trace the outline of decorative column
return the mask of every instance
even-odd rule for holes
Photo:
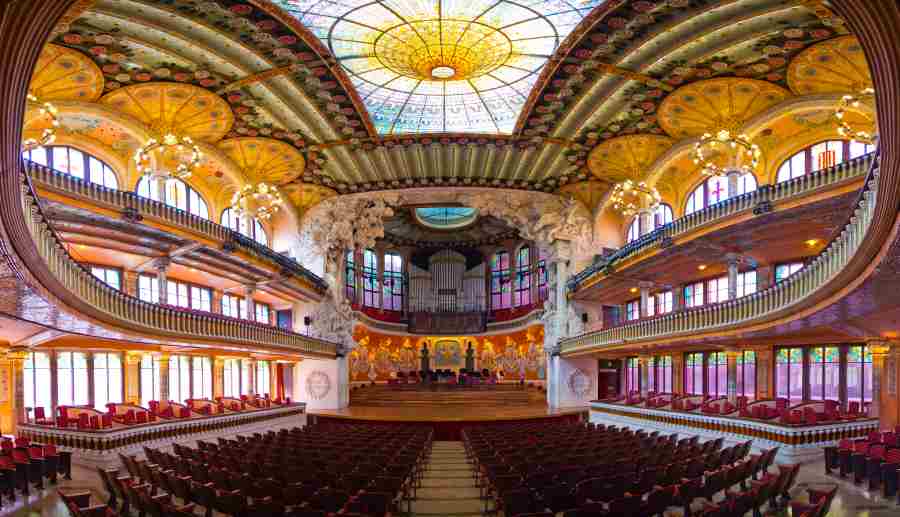
[[[654,284],[651,282],[642,281],[638,283],[640,290],[640,318],[645,318],[649,316],[649,309],[650,289]]]
[[[12,396],[13,424],[27,423],[27,414],[25,408],[24,363],[27,358],[29,351],[28,347],[11,347],[6,354],[11,366],[12,386]],[[15,427],[12,434],[15,434]]]
[[[730,348],[725,351],[726,357],[727,387],[727,397],[729,402],[736,405],[737,399],[737,360],[741,353],[741,350],[734,348]]]
[[[643,354],[638,356],[640,385],[640,396],[642,399],[646,399],[649,389],[649,366],[651,359],[650,355]]]
[[[253,295],[256,289],[255,284],[245,284],[243,293],[246,304],[247,309],[246,319],[252,321],[256,321],[255,303],[253,300]]]
[[[885,361],[888,355],[891,351],[891,343],[886,341],[871,341],[866,344],[867,349],[872,353],[872,381],[873,385],[872,392],[872,401],[869,407],[868,416],[871,418],[880,418],[882,414],[882,400],[887,400],[887,397],[882,393],[882,389],[885,384],[884,379]]]
[[[141,352],[124,352],[123,372],[124,402],[139,405],[141,401],[140,390],[140,365],[142,358]]]
[[[774,267],[769,265],[757,267],[756,271],[757,285],[757,291],[761,291],[774,285]]]
[[[765,399],[774,397],[774,376],[772,375],[773,361],[773,349],[771,348],[756,350],[757,365],[756,363],[757,380],[756,384],[757,390],[757,399]]]
[[[211,289],[211,312],[218,314],[222,314],[223,311],[222,306],[222,301],[224,294],[221,289]]]
[[[678,311],[684,308],[683,293],[683,285],[674,285],[671,289],[672,291],[673,307],[673,312]]]
[[[212,395],[214,400],[218,397],[224,396],[224,370],[225,358],[218,356],[212,356],[212,365],[213,387]]]
[[[728,278],[728,299],[733,300],[737,298],[737,286],[738,272],[739,258],[737,254],[731,253],[726,254]]]
[[[138,283],[139,273],[135,271],[127,269],[123,271],[123,279],[122,290],[127,294],[131,296],[138,297]]]
[[[377,268],[377,279],[376,286],[377,292],[375,300],[378,308],[380,309],[384,307],[383,298],[384,274],[384,250],[380,248],[375,248]]]
[[[157,275],[159,299],[159,304],[168,304],[167,275],[168,266],[169,268],[171,261],[168,257],[162,257],[157,259],[154,265],[155,270]]]
[[[672,354],[672,389],[673,393],[684,393],[683,384],[684,362],[684,358],[683,354]]]
[[[255,359],[247,359],[248,367],[248,394],[251,396],[256,395],[256,388],[255,384],[256,376],[256,369],[257,365]]]
[[[153,361],[159,361],[159,383],[160,401],[167,401],[170,399],[169,386],[169,354],[158,354],[153,357]]]
[[[739,189],[739,181],[743,174],[741,170],[732,169],[727,172],[727,181],[728,179],[727,188],[728,198],[732,198],[738,195]]]
[[[50,363],[50,376],[51,406],[51,412],[55,419],[57,413],[57,403],[59,399],[58,390],[58,352],[54,350],[49,350],[48,352]]]
[[[94,353],[90,352],[86,352],[85,355],[87,374],[88,400],[88,404],[91,408],[95,406],[95,389],[94,366]]]
[[[643,208],[639,210],[637,217],[639,220],[639,236],[645,235],[654,230],[654,210],[649,208]]]

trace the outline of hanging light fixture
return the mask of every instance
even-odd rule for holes
[[[190,137],[179,137],[171,133],[166,133],[161,139],[151,138],[144,143],[136,152],[134,158],[138,172],[152,180],[184,179],[189,177],[202,160],[203,155],[199,148]],[[155,167],[151,165],[151,158],[155,153],[159,159],[159,165]]]
[[[844,138],[870,144],[874,142],[875,135],[871,132],[853,129],[845,119],[847,109],[854,108],[858,108],[864,102],[874,102],[874,88],[865,88],[857,95],[844,95],[839,102],[834,114],[838,125],[838,134]]]
[[[40,116],[45,116],[50,118],[51,123],[50,127],[44,129],[40,138],[31,138],[24,140],[22,148],[24,152],[53,143],[56,137],[56,130],[60,124],[57,116],[58,112],[57,108],[50,102],[45,102],[41,103],[35,95],[29,93],[27,96],[27,102],[38,106]]]
[[[649,185],[645,182],[635,182],[631,180],[626,180],[615,185],[611,194],[610,200],[614,209],[620,211],[623,215],[628,216],[634,215],[643,209],[654,210],[661,204],[661,196],[656,188]]]
[[[705,133],[695,145],[691,155],[695,164],[701,166],[701,173],[707,176],[725,176],[731,171],[740,171],[745,173],[754,171],[758,165],[761,157],[761,148],[756,144],[751,142],[746,134],[738,134],[728,129],[722,129],[714,133]],[[727,165],[723,167],[716,162],[716,156],[725,156],[727,160]]]
[[[283,203],[283,199],[279,190],[276,186],[261,182],[259,183],[246,185],[235,193],[231,202],[231,208],[238,217],[246,217],[252,219],[267,220],[280,208]]]

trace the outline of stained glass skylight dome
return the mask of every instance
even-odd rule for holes
[[[422,224],[428,227],[442,230],[457,229],[466,226],[475,221],[477,217],[477,210],[470,207],[448,206],[417,207],[414,212],[417,220]]]
[[[430,132],[510,134],[542,68],[564,39],[592,9],[605,0],[274,0],[310,29],[327,45],[346,71],[363,100],[377,130],[380,134],[426,133]]]

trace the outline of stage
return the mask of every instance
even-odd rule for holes
[[[477,406],[444,404],[431,406],[397,407],[352,405],[343,410],[309,410],[308,417],[310,422],[382,422],[393,425],[411,425],[432,427],[435,431],[435,440],[459,440],[459,433],[464,427],[501,423],[518,423],[539,420],[556,420],[561,421],[588,420],[589,406],[558,409],[551,409],[541,402],[527,405],[510,407],[500,404],[493,406]]]

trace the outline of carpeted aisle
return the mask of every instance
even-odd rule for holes
[[[460,441],[436,441],[433,446],[429,462],[422,483],[422,487],[418,489],[417,499],[412,502],[412,516],[481,517],[484,503],[480,498],[473,476],[474,470],[467,460],[464,447]]]

